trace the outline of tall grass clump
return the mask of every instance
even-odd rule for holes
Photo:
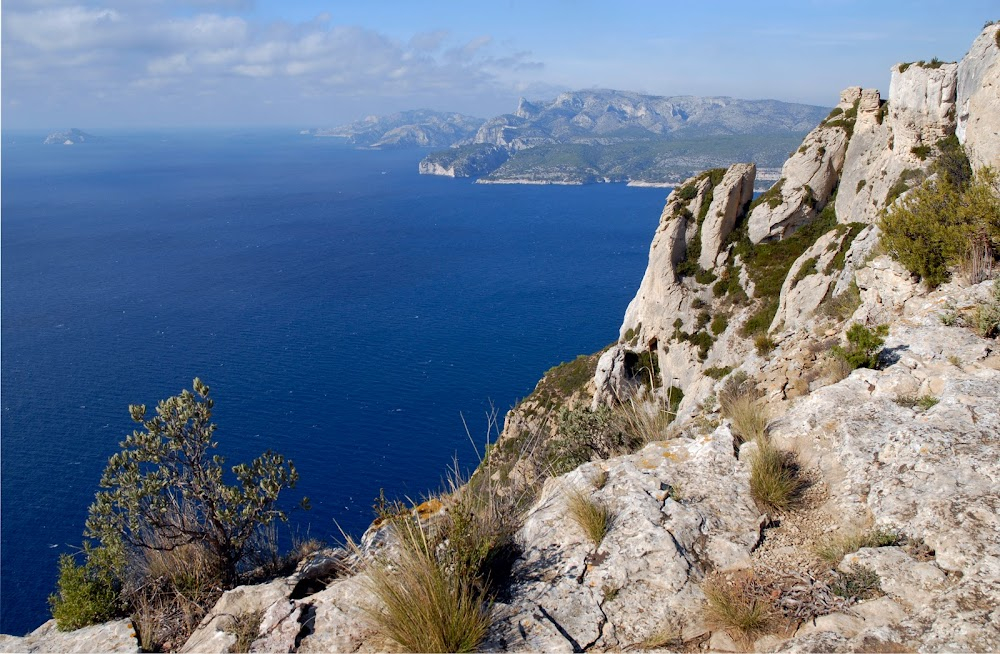
[[[475,650],[484,638],[490,624],[491,607],[482,585],[464,569],[451,566],[435,552],[439,542],[418,520],[407,517],[394,522],[393,527],[398,538],[397,556],[391,561],[379,560],[367,568],[366,585],[379,602],[377,606],[366,608],[378,631],[410,652],[470,652]]]
[[[798,499],[803,488],[794,454],[779,449],[773,445],[767,437],[756,439],[757,449],[751,456],[750,465],[750,489],[752,498],[765,510],[788,510]]]
[[[453,468],[439,501],[449,509],[422,521],[419,510],[396,512],[386,519],[397,543],[394,555],[377,557],[367,565],[366,584],[377,603],[365,609],[378,631],[410,652],[464,652],[476,650],[491,623],[492,598],[505,582],[516,551],[514,535],[520,523],[521,510],[532,497],[503,488],[494,471],[495,465],[487,450],[476,473],[466,480]],[[495,414],[490,414],[490,424],[495,427]]]
[[[772,630],[778,618],[778,611],[770,594],[751,574],[747,573],[731,578],[717,576],[709,578],[701,587],[707,601],[704,611],[707,624],[725,630],[745,643],[749,643]]]
[[[567,498],[567,509],[570,517],[581,529],[595,546],[599,546],[610,529],[612,520],[612,514],[609,508],[604,504],[579,491],[571,491]]]
[[[672,397],[668,404],[656,399],[650,403],[640,401],[633,397],[624,402],[619,406],[618,411],[627,431],[633,436],[637,446],[643,444],[663,440],[666,429],[675,418],[679,401]]]
[[[761,438],[765,435],[768,422],[768,412],[766,406],[762,404],[760,392],[744,373],[740,372],[734,375],[727,380],[719,394],[719,404],[722,415],[730,420],[737,439],[741,443]]]

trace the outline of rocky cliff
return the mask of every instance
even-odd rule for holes
[[[962,62],[894,66],[887,103],[876,90],[848,89],[834,112],[812,131],[782,169],[782,182],[771,192],[751,201],[756,168],[748,163],[705,172],[676,187],[668,197],[650,248],[649,264],[613,346],[548,371],[533,393],[509,413],[501,436],[467,486],[412,509],[426,533],[468,515],[462,495],[486,487],[518,509],[514,554],[499,571],[483,651],[677,650],[814,652],[1000,651],[1000,518],[996,487],[1000,474],[1000,349],[990,329],[979,333],[961,323],[990,310],[1000,315],[1000,280],[953,281],[929,292],[879,249],[875,217],[927,171],[936,149],[958,129],[971,158],[995,164],[1000,137],[990,126],[997,101],[997,26],[987,26]],[[249,651],[382,651],[399,648],[372,619],[379,611],[369,574],[400,559],[398,521],[378,520],[357,547],[316,552],[289,577],[228,591],[180,650],[224,653],[234,645],[233,616],[258,616]],[[25,639],[1,639],[0,651],[78,651],[95,632],[55,635],[49,624]],[[843,369],[835,352],[858,325],[884,337],[871,368]],[[792,486],[788,504],[766,499],[760,487],[766,453]],[[136,651],[135,636],[121,623],[98,627],[106,650]],[[575,514],[581,501],[603,511],[597,533]],[[741,397],[753,411],[741,415],[732,408]],[[524,104],[518,111],[528,117],[539,108]]]

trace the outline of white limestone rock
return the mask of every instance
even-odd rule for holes
[[[997,42],[1000,24],[987,25],[973,43],[965,57],[959,62],[957,74],[957,106],[958,110],[956,132],[960,142],[964,144],[974,169],[984,165],[995,165],[1000,155],[997,150],[998,133],[996,72],[989,73],[1000,61],[1000,46]],[[983,146],[992,142],[992,149],[982,152]],[[971,143],[968,133],[970,126],[972,130]],[[974,98],[977,104],[973,108]]]
[[[136,653],[141,650],[131,620],[125,619],[90,626],[67,632],[58,631],[55,620],[51,619],[24,637],[0,635],[0,652],[40,652],[64,654],[84,654],[92,652],[125,653]]]
[[[846,113],[853,110],[855,103],[860,102],[860,88],[852,87],[841,93],[841,100],[837,107],[842,113],[831,120],[825,120],[805,137],[801,147],[783,165],[774,206],[768,200],[758,204],[750,214],[748,227],[750,240],[755,243],[784,238],[802,225],[812,221],[828,201],[838,181],[844,163],[848,140],[847,129],[839,123],[851,120],[845,117]]]
[[[729,167],[720,183],[713,190],[713,199],[701,228],[701,250],[699,260],[700,267],[705,270],[714,269],[723,243],[732,231],[739,216],[752,199],[757,166],[750,164],[735,164]]]
[[[810,319],[818,307],[827,297],[838,276],[840,271],[833,272],[829,275],[825,274],[826,267],[831,264],[841,249],[849,233],[846,229],[829,231],[821,237],[800,256],[792,265],[780,291],[778,309],[768,331],[778,329],[779,325],[786,329],[794,330],[807,327]],[[813,273],[807,274],[806,265],[811,267]]]
[[[524,552],[515,565],[511,602],[501,608],[503,618],[494,628],[484,649],[514,651],[579,651],[589,648],[628,648],[669,627],[685,640],[706,632],[699,615],[703,597],[699,584],[708,569],[739,569],[749,565],[751,551],[759,540],[763,518],[749,499],[749,478],[746,465],[734,456],[733,437],[727,427],[720,427],[712,434],[695,439],[655,443],[634,454],[583,466],[565,476],[549,480],[519,534]],[[607,505],[613,514],[610,531],[596,547],[567,514],[566,501],[571,492],[581,492]],[[604,486],[595,490],[593,479],[604,469],[608,477]]]
[[[863,91],[853,135],[848,146],[835,207],[839,222],[874,223],[891,199],[890,192],[904,174],[915,180],[929,167],[934,155],[933,147],[939,140],[952,134],[955,128],[957,63],[946,63],[934,68],[919,63],[897,64],[892,70],[887,107],[883,106],[877,90],[871,89]]]

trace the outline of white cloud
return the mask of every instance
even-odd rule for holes
[[[364,27],[335,25],[325,13],[305,22],[255,22],[245,15],[226,15],[214,11],[248,8],[241,0],[187,0],[201,12],[195,15],[170,15],[170,4],[157,0],[107,0],[98,6],[55,1],[45,6],[14,0],[4,6],[2,50],[5,94],[25,108],[35,103],[66,107],[86,104],[83,99],[138,108],[174,102],[184,111],[184,98],[210,91],[234,104],[219,112],[238,110],[241,102],[280,98],[288,104],[298,99],[311,102],[339,97],[401,98],[412,95],[414,105],[442,99],[449,94],[456,97],[515,95],[521,72],[542,66],[529,60],[529,52],[511,52],[508,46],[497,46],[488,34],[458,44],[443,30],[419,33],[401,41]]]

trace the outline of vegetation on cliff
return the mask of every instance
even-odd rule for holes
[[[926,180],[920,171],[906,171],[889,193],[886,210],[879,223],[882,233],[882,244],[891,256],[923,281],[928,288],[936,287],[951,278],[951,269],[957,266],[968,283],[977,283],[986,278],[1000,249],[1000,180],[995,170],[986,167],[974,173],[965,152],[954,135],[939,141],[933,149],[935,157]],[[901,201],[894,202],[895,198],[909,191]]]
[[[298,476],[293,464],[270,450],[253,461],[231,467],[236,484],[225,483],[222,457],[213,453],[219,444],[212,439],[217,426],[211,422],[213,403],[207,386],[195,378],[192,392],[186,390],[157,404],[155,417],[147,418],[145,405],[130,405],[131,418],[140,426],[121,443],[121,450],[110,458],[86,524],[83,566],[66,557],[61,561],[58,591],[50,600],[60,629],[68,630],[106,619],[119,611],[159,613],[162,629],[178,612],[187,616],[177,631],[189,632],[222,591],[235,586],[262,564],[262,551],[278,564],[274,541],[266,532],[275,520],[286,521],[286,512],[277,505],[280,491],[294,487]],[[148,616],[135,622],[150,624]]]

